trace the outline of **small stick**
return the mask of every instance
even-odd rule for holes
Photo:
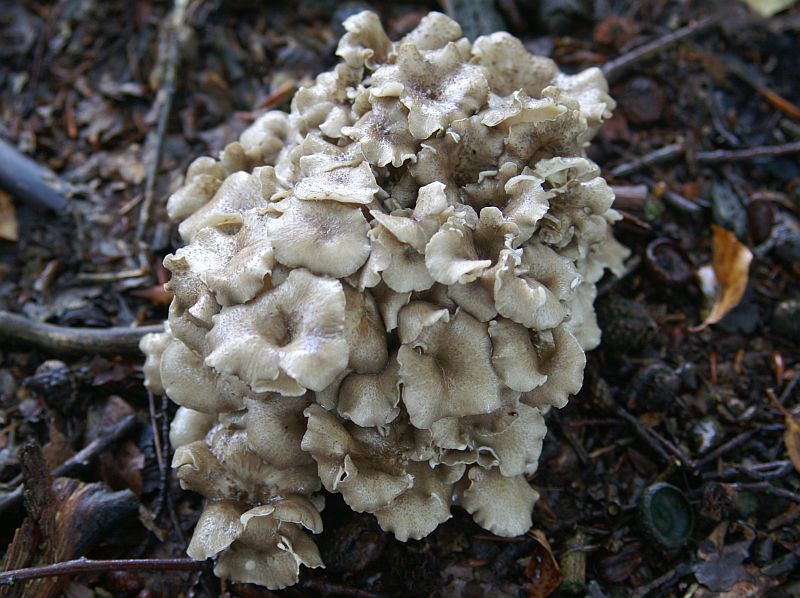
[[[681,211],[691,214],[698,214],[702,212],[704,207],[709,207],[698,202],[692,201],[669,189],[665,189],[662,195],[664,202]],[[653,188],[657,183],[652,179],[642,175],[638,175],[632,180],[640,180]]]
[[[12,585],[22,581],[47,577],[76,574],[115,571],[150,570],[197,570],[205,567],[205,562],[182,558],[178,559],[131,559],[109,560],[92,560],[83,558],[41,566],[0,572],[0,585]]]
[[[650,152],[630,162],[627,162],[617,166],[611,170],[610,174],[615,177],[625,177],[635,173],[647,166],[675,159],[680,156],[685,152],[685,145],[681,142],[671,144]]]
[[[787,400],[789,399],[800,381],[800,373],[797,373],[788,384],[777,400],[781,405],[785,405]]]
[[[170,18],[164,69],[164,82],[159,94],[161,101],[155,139],[154,156],[147,169],[143,201],[140,208],[139,217],[136,232],[136,241],[143,242],[150,219],[155,193],[156,180],[163,154],[164,141],[172,109],[173,97],[176,89],[177,71],[180,60],[179,39],[182,30],[185,26],[185,16],[188,0],[175,0],[173,10]]]
[[[648,595],[654,590],[671,582],[673,582],[687,575],[691,572],[691,566],[687,563],[681,563],[676,567],[645,585],[641,586],[631,593],[631,598],[643,598]]]
[[[653,429],[648,429],[649,433],[656,439],[685,467],[695,474],[697,473],[697,466],[695,462],[685,455],[683,451],[668,439],[663,436]]]
[[[652,435],[650,430],[639,422],[636,418],[621,406],[615,405],[615,411],[618,416],[632,426],[639,437],[655,452],[666,462],[670,462],[670,456],[663,447]]]
[[[773,157],[800,153],[800,141],[771,146],[758,146],[736,150],[720,150],[700,151],[696,153],[695,158],[698,163],[711,164],[744,161],[762,157]],[[639,171],[648,166],[668,161],[680,157],[685,151],[685,145],[681,143],[674,143],[648,153],[634,160],[619,165],[611,170],[611,175],[615,177],[627,177]]]
[[[20,315],[0,310],[0,339],[6,339],[26,342],[38,348],[55,353],[82,353],[102,355],[139,354],[138,343],[145,334],[164,331],[162,325],[134,327],[112,327],[103,329],[67,327],[37,322]]]
[[[787,475],[794,470],[793,463],[789,460],[784,460],[761,464],[752,467],[740,466],[734,467],[735,471],[742,473],[756,480],[763,481],[779,479]]]
[[[136,415],[130,414],[105,431],[80,451],[53,469],[51,473],[52,477],[70,476],[75,470],[88,464],[98,455],[104,451],[110,446],[128,434],[136,424]],[[18,486],[15,490],[0,498],[0,514],[20,503],[23,497],[23,486]]]
[[[710,16],[691,23],[679,29],[640,46],[623,55],[605,63],[602,70],[609,82],[617,81],[633,64],[649,58],[670,47],[680,41],[691,36],[709,29],[717,24],[720,19],[720,16]]]
[[[121,439],[131,431],[136,423],[136,416],[133,414],[129,414],[107,429],[80,451],[64,462],[52,470],[52,477],[67,476],[74,472],[77,468],[83,467],[89,463],[92,459],[104,451],[111,445]]]
[[[557,426],[562,434],[570,445],[583,466],[586,466],[589,462],[589,458],[584,447],[581,444],[569,428],[568,428],[559,420],[557,420]]]
[[[782,488],[778,488],[767,482],[758,482],[754,483],[738,483],[726,484],[731,488],[738,490],[745,490],[762,491],[768,494],[785,498],[800,503],[800,494]]]
[[[744,161],[761,157],[772,157],[800,153],[800,141],[771,146],[758,146],[736,150],[723,150],[703,151],[697,152],[696,157],[697,161],[703,163],[719,163],[740,161]]]
[[[693,475],[698,473],[699,468],[697,463],[685,455],[681,449],[652,429],[642,424],[631,414],[620,405],[615,405],[616,414],[631,425],[639,436],[665,461],[670,462],[670,454]]]
[[[758,433],[759,430],[754,428],[741,433],[729,441],[721,445],[716,449],[697,461],[696,465],[701,468],[709,463],[711,463],[724,454],[745,443]]]

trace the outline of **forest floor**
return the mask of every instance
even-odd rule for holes
[[[657,1],[506,0],[496,2],[507,25],[533,52],[550,56],[568,73],[592,66],[605,68],[618,108],[588,150],[617,192],[617,237],[633,250],[626,277],[602,281],[597,305],[604,343],[589,355],[584,388],[565,409],[550,414],[544,450],[533,484],[540,494],[530,534],[515,539],[494,538],[461,510],[424,541],[398,543],[369,516],[352,513],[337,496],[328,496],[320,547],[327,569],[302,572],[299,585],[274,595],[387,596],[800,596],[800,107],[800,6],[764,19],[739,2]],[[171,3],[153,0],[7,0],[0,9],[0,137],[56,173],[72,187],[66,216],[0,192],[0,308],[40,322],[83,328],[159,324],[169,304],[161,258],[179,245],[163,204],[194,157],[216,154],[265,108],[287,108],[294,90],[334,64],[341,20],[364,5],[376,9],[394,39],[412,28],[437,2],[275,2],[192,0],[177,38],[168,27]],[[172,474],[166,428],[175,406],[144,391],[139,355],[67,355],[5,339],[0,347],[0,543],[5,569],[45,565],[85,556],[94,559],[175,559],[185,557],[185,545],[201,509],[199,496],[181,490]],[[0,595],[139,596],[217,595],[270,596],[262,587],[221,583],[206,569],[165,560],[152,571],[123,571],[113,565],[84,565],[83,573],[0,587]],[[656,511],[673,533],[684,527],[689,539],[673,549],[644,525],[640,499],[661,481],[675,487]],[[715,297],[699,281],[715,277],[722,287]],[[704,326],[711,302],[717,322]],[[639,50],[657,39],[651,53]]]

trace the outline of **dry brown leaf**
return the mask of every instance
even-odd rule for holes
[[[51,470],[73,456],[75,452],[72,447],[70,441],[58,429],[52,422],[49,426],[49,440],[42,448],[43,455],[47,464]]]
[[[794,419],[788,416],[785,418],[786,428],[784,435],[784,443],[788,454],[796,470],[800,473],[800,424]]]
[[[690,328],[691,332],[696,332],[718,322],[740,303],[748,282],[749,270],[753,255],[749,248],[740,242],[733,233],[721,227],[712,224],[712,258],[711,271],[713,275],[713,284],[706,285],[713,288],[713,302],[711,310],[701,324]],[[704,288],[704,294],[710,295],[710,289]]]
[[[534,549],[525,572],[531,582],[528,588],[528,598],[545,598],[554,592],[560,585],[563,578],[560,568],[553,555],[548,541],[543,533],[539,530],[532,530],[531,534],[537,541],[537,545]]]
[[[145,299],[156,305],[168,305],[173,300],[173,292],[165,290],[162,284],[146,287],[148,288],[137,289],[130,291],[131,295]]]
[[[745,3],[753,10],[763,17],[768,18],[782,11],[787,9],[794,4],[797,0],[744,0]]]
[[[773,404],[783,414],[786,427],[783,438],[785,447],[795,469],[800,473],[800,424],[782,404],[777,399],[774,395],[771,396]]]
[[[145,464],[145,458],[134,441],[129,440],[122,443],[111,452],[107,452],[99,456],[100,473],[103,481],[114,490],[119,490],[128,488],[134,492],[137,496],[141,496],[143,485],[142,471]]]
[[[19,235],[18,224],[15,209],[11,197],[6,193],[0,190],[0,239],[13,242],[18,241]]]

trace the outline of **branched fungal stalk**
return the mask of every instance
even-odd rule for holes
[[[339,493],[354,511],[370,513],[400,540],[424,538],[450,517],[453,504],[465,508],[482,527],[505,537],[526,533],[537,494],[526,479],[536,471],[545,429],[543,412],[563,405],[581,388],[586,352],[601,340],[592,304],[604,269],[621,273],[627,252],[611,235],[613,193],[583,150],[614,105],[599,69],[564,76],[550,59],[530,55],[516,38],[501,32],[469,42],[454,21],[433,12],[399,42],[390,42],[373,12],[349,17],[337,53],[343,62],[295,95],[290,113],[267,112],[217,159],[200,158],[189,167],[184,186],[169,199],[168,210],[187,245],[165,259],[175,296],[164,332],[144,338],[146,385],[180,404],[169,438],[176,448],[173,464],[182,485],[207,497],[188,552],[193,559],[216,558],[216,574],[277,589],[298,582],[299,566],[323,566],[311,534],[322,533],[323,489]]]

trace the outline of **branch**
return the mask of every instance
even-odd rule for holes
[[[771,146],[758,146],[736,150],[724,150],[702,151],[696,154],[697,161],[703,163],[713,163],[743,161],[761,157],[773,157],[796,153],[800,153],[800,141]]]
[[[770,146],[758,146],[735,150],[720,150],[700,151],[696,153],[695,158],[698,163],[709,164],[743,161],[764,157],[773,157],[800,153],[800,141]],[[611,175],[618,178],[630,176],[648,166],[670,161],[683,155],[686,150],[685,143],[679,142],[659,148],[629,162],[623,163],[615,167],[610,171]]]
[[[154,156],[147,169],[144,193],[144,199],[140,209],[136,233],[136,241],[142,242],[148,227],[156,191],[156,180],[163,154],[164,141],[172,109],[173,98],[176,88],[177,72],[180,61],[180,38],[185,27],[185,15],[188,2],[184,0],[175,0],[174,6],[168,25],[164,66],[163,86],[159,93],[160,107],[155,139]]]
[[[668,48],[680,41],[693,35],[707,30],[716,25],[720,20],[720,16],[710,16],[697,21],[636,48],[625,54],[605,63],[601,69],[610,83],[617,80],[634,64],[643,60],[647,59]]]
[[[21,152],[14,146],[0,139],[0,187],[19,199],[28,202],[42,208],[46,208],[62,214],[67,211],[70,206],[63,197],[69,189],[68,185],[47,168],[35,162]]]
[[[163,326],[158,325],[135,327],[85,328],[67,327],[37,322],[20,315],[0,310],[0,339],[22,341],[41,349],[55,353],[83,353],[103,355],[138,354],[138,343],[144,334],[163,331]]]
[[[149,570],[198,570],[205,567],[205,561],[194,561],[190,559],[132,559],[110,560],[91,560],[83,558],[49,565],[0,572],[0,585],[12,585],[21,581],[46,577],[75,574],[114,571]]]
[[[625,177],[637,172],[647,166],[660,163],[674,159],[682,155],[685,151],[685,145],[681,142],[662,147],[650,152],[631,161],[619,165],[610,170],[610,174],[614,177]]]
[[[80,451],[53,469],[51,473],[52,477],[70,476],[75,470],[88,464],[99,454],[129,433],[136,424],[136,415],[130,414],[122,419],[104,432]],[[18,486],[15,490],[0,498],[0,514],[20,503],[23,497],[23,486]]]

